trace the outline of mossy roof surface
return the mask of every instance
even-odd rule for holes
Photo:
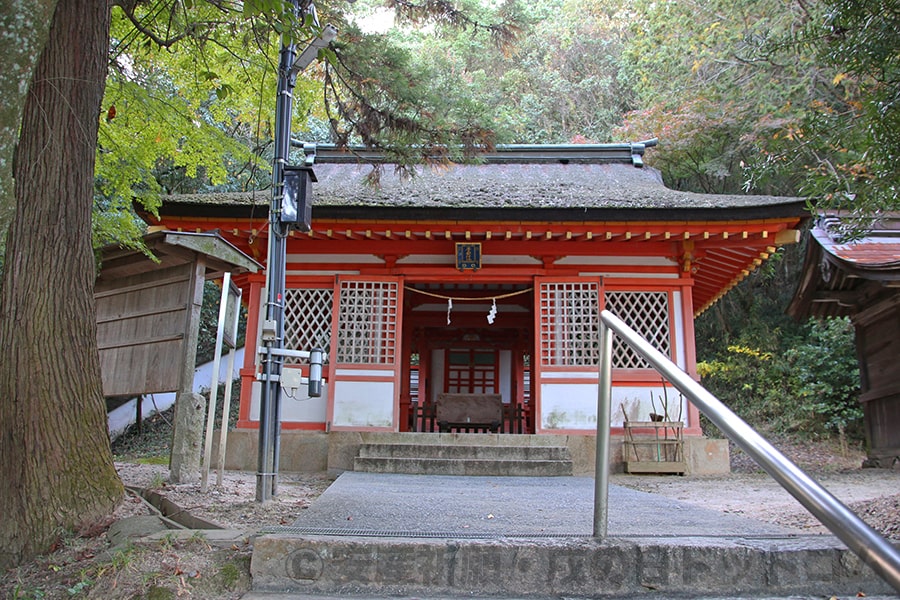
[[[672,190],[665,186],[658,171],[649,167],[639,168],[624,164],[493,164],[420,167],[412,177],[401,177],[391,165],[384,165],[378,185],[371,185],[367,179],[374,167],[366,164],[322,164],[313,167],[317,180],[313,187],[315,207],[478,209],[555,209],[565,211],[576,209],[717,209],[744,208],[796,204],[799,198],[778,196],[704,194]],[[269,205],[270,191],[215,193],[163,197],[164,203],[215,206],[232,206]]]

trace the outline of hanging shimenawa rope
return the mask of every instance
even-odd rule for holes
[[[418,289],[408,286],[404,286],[405,290],[448,301],[447,312],[447,324],[451,325],[451,314],[454,300],[459,301],[477,301],[492,300],[492,306],[487,316],[488,323],[492,325],[496,317],[497,311],[496,301],[515,296],[532,292],[534,287],[529,287],[525,289],[502,294],[493,294],[480,297],[466,297],[445,295]]]

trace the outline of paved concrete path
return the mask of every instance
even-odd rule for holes
[[[423,537],[427,534],[451,534],[467,536],[528,537],[559,536],[591,536],[593,529],[594,479],[585,477],[483,477],[377,474],[345,472],[300,516],[293,526],[305,530],[320,530],[327,535],[361,533],[399,533],[403,536]],[[738,516],[701,508],[657,495],[611,485],[609,491],[609,511],[608,532],[610,536],[682,536],[686,535],[727,536],[782,535],[797,532],[790,529]]]
[[[383,596],[438,600],[457,596],[508,598],[680,597],[710,600],[729,597],[820,597],[886,594],[891,590],[837,540],[829,535],[806,535],[777,526],[618,486],[610,486],[608,538],[592,539],[594,479],[583,477],[481,477],[346,473],[342,474],[292,525],[263,532],[255,539],[251,567],[254,591],[245,600],[327,597],[377,598]]]

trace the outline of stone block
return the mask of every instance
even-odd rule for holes
[[[867,569],[842,568],[842,554],[847,552],[836,541],[822,540],[817,548],[806,548],[792,539],[766,539],[682,538],[663,541],[653,538],[596,540],[588,538],[534,539],[418,539],[316,536],[290,537],[286,534],[270,534],[255,539],[251,568],[254,592],[280,591],[295,594],[352,594],[454,596],[464,595],[517,597],[680,596],[711,595],[778,596],[787,594],[852,593],[863,589],[880,593],[889,589]]]
[[[186,483],[197,483],[200,479],[200,472],[204,424],[206,408],[206,400],[201,394],[193,393],[180,393],[176,401],[170,467],[170,481],[177,484]]]
[[[341,472],[353,469],[353,462],[358,453],[360,445],[364,442],[360,432],[339,432],[333,431],[328,433],[328,442],[327,471]]]
[[[714,439],[702,437],[684,437],[684,453],[687,464],[688,474],[695,475],[713,475],[730,473],[730,457],[728,439]]]

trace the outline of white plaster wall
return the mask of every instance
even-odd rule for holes
[[[394,382],[336,381],[335,386],[335,394],[332,425],[338,427],[392,427],[394,414]]]
[[[665,389],[661,386],[655,387],[612,387],[611,424],[615,426],[622,426],[624,422],[623,409],[630,421],[649,421],[651,412],[664,414],[664,399],[667,406],[666,410],[669,420],[687,420],[687,400],[680,396],[678,392],[670,388]]]
[[[308,396],[306,387],[301,388],[293,399],[282,392],[281,411],[281,422],[300,422],[325,423],[327,416],[328,383],[322,382],[322,396],[318,398],[312,398]],[[252,386],[250,414],[250,419],[258,422],[259,418],[261,393],[261,382],[255,381]]]
[[[541,385],[541,425],[544,430],[595,430],[597,423],[597,402],[599,390],[596,384],[556,383],[545,381]],[[670,388],[664,391],[662,387],[613,387],[612,391],[612,400],[610,410],[612,427],[622,427],[626,413],[630,421],[649,421],[651,412],[663,414],[663,397],[667,400],[669,420],[687,420],[687,401]]]
[[[597,385],[569,383],[549,383],[545,381],[541,383],[541,427],[546,430],[596,429],[597,419],[597,404],[598,390]]]
[[[686,340],[683,313],[682,296],[681,292],[675,292],[672,294],[674,319],[673,325],[675,333],[675,343],[676,363],[682,370],[686,370]]]

